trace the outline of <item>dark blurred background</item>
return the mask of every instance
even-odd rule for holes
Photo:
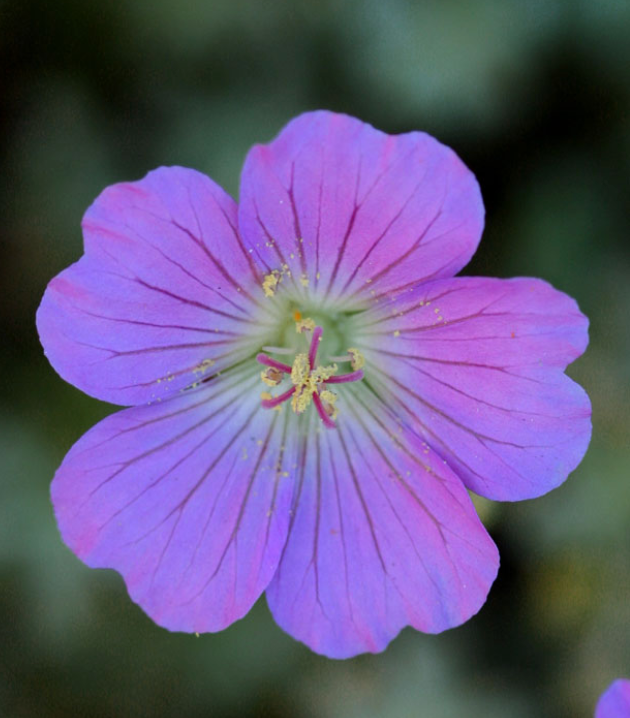
[[[0,337],[0,715],[9,717],[250,716],[313,718],[587,717],[608,682],[630,671],[630,4],[627,0],[394,0],[283,2],[252,0],[173,0],[92,2],[87,0],[0,0]],[[502,569],[485,608],[466,626],[435,637],[407,630],[382,654],[337,663],[315,655],[276,628],[262,599],[249,616],[220,635],[174,636],[157,627],[130,601],[117,574],[86,569],[60,542],[48,497],[48,483],[72,442],[114,408],[91,399],[60,380],[44,359],[34,327],[34,314],[48,279],[81,255],[81,213],[107,184],[140,177],[157,165],[178,163],[205,171],[236,196],[241,163],[250,144],[271,139],[294,114],[320,107],[351,113],[391,133],[423,128],[454,148],[479,177],[487,208],[487,229],[479,251],[466,273],[502,276],[537,275],[575,296],[591,320],[591,346],[569,373],[586,387],[593,401],[594,435],[587,457],[563,487],[540,499],[519,504],[480,503],[480,512],[502,553]]]

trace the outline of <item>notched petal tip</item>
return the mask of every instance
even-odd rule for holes
[[[347,419],[334,432],[320,432],[309,440],[304,473],[312,478],[302,484],[280,566],[266,592],[272,614],[283,629],[318,653],[334,658],[346,658],[365,652],[378,653],[407,625],[434,634],[465,622],[481,608],[498,571],[498,551],[479,520],[461,482],[431,450],[407,432],[390,432],[370,405],[359,402],[350,405]]]
[[[425,133],[414,132],[392,137],[357,119],[345,115],[322,111],[304,114],[291,121],[269,145],[253,149],[246,159],[241,179],[239,226],[247,246],[263,265],[273,269],[280,253],[292,273],[295,296],[318,297],[358,305],[368,300],[371,294],[384,295],[412,282],[455,274],[467,263],[477,247],[483,227],[484,210],[479,187],[473,175],[456,154]],[[301,287],[297,278],[305,278]]]
[[[138,182],[118,184],[104,190],[87,211],[84,218],[85,256],[50,282],[37,315],[38,330],[47,355],[60,376],[94,397],[116,404],[141,404],[164,400],[192,386],[199,380],[199,368],[213,361],[218,372],[250,354],[262,334],[265,312],[250,290],[258,287],[259,275],[236,230],[236,205],[232,199],[207,177],[195,171],[177,167],[157,169]]]
[[[371,364],[371,382],[386,399],[450,464],[470,489],[485,497],[497,500],[520,500],[539,496],[560,485],[583,458],[591,436],[590,403],[585,391],[563,373],[564,369],[582,353],[588,340],[586,319],[572,299],[541,280],[529,278],[501,279],[463,277],[446,280],[438,280],[402,293],[383,306],[375,309],[361,339],[375,359]]]
[[[271,579],[286,539],[292,490],[290,468],[295,459],[290,448],[282,449],[282,426],[276,414],[258,411],[255,398],[247,400],[258,377],[240,378],[204,390],[204,397],[187,395],[159,406],[129,408],[102,421],[75,444],[58,470],[50,491],[62,538],[89,567],[113,568],[123,576],[131,597],[158,624],[173,631],[210,632],[221,630],[247,612]]]

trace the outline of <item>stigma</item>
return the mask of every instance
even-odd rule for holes
[[[257,361],[266,368],[261,372],[261,380],[268,386],[279,386],[287,377],[292,384],[288,389],[275,397],[265,390],[261,396],[263,408],[279,410],[284,402],[290,401],[291,409],[297,414],[303,414],[310,405],[314,405],[319,417],[327,428],[334,428],[339,411],[336,406],[337,394],[329,389],[329,385],[360,381],[364,375],[362,368],[366,361],[357,349],[348,349],[348,355],[334,359],[350,362],[353,372],[337,375],[338,367],[337,363],[323,365],[316,362],[319,345],[324,331],[310,319],[303,319],[297,311],[294,317],[297,333],[311,334],[309,352],[297,353],[291,365],[276,360],[263,353],[257,355]]]

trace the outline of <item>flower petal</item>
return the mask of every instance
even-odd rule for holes
[[[587,321],[571,298],[538,279],[519,278],[508,280],[465,277],[432,282],[380,303],[377,309],[365,314],[362,338],[356,340],[371,366],[370,380],[375,390],[447,461],[470,489],[486,497],[499,500],[517,500],[539,496],[560,484],[582,459],[591,437],[590,403],[583,389],[562,373],[566,365],[583,353],[588,341]]]
[[[245,243],[269,270],[288,268],[287,282],[298,296],[313,295],[357,303],[422,279],[453,276],[468,262],[479,242],[483,225],[484,207],[475,178],[452,151],[426,134],[416,132],[391,137],[356,119],[320,110],[294,119],[271,144],[252,148],[242,172],[239,225]]]
[[[595,718],[628,718],[630,715],[630,681],[626,679],[617,679],[611,685],[600,698],[596,706]]]
[[[293,483],[290,474],[293,458],[285,445],[286,431],[292,417],[259,408],[258,372],[249,375],[235,371],[198,389],[160,404],[131,408],[108,417],[87,433],[69,452],[52,483],[53,504],[64,541],[89,567],[114,568],[123,575],[131,597],[155,622],[169,629],[190,632],[219,631],[246,613],[272,577],[286,539]]]
[[[235,229],[237,205],[207,177],[190,169],[160,168],[138,182],[114,185],[105,190],[88,210],[84,218],[85,256],[50,282],[37,315],[38,330],[48,358],[62,377],[96,398],[119,404],[138,404],[169,396],[206,375],[232,364],[253,351],[262,324],[260,308],[249,292],[260,281]]]
[[[426,632],[438,632],[460,624],[476,613],[484,602],[498,568],[498,551],[480,522],[461,482],[428,446],[395,424],[395,419],[384,410],[379,416],[357,391],[354,399],[344,393],[344,411],[335,430],[311,433],[302,455],[297,481],[295,507],[289,537],[278,571],[267,589],[268,604],[280,627],[316,651],[337,659],[382,650],[406,624]]]

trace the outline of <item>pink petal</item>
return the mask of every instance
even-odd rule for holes
[[[368,392],[357,392],[355,400],[344,394],[344,408],[336,430],[313,432],[305,439],[297,482],[295,505],[289,537],[278,571],[267,590],[268,604],[280,627],[316,651],[337,659],[384,649],[406,624],[432,634],[460,624],[476,613],[484,602],[498,568],[497,549],[483,527],[461,482],[428,446],[396,425],[394,416],[380,409],[378,414],[362,397]]]
[[[236,204],[208,178],[192,170],[180,168],[160,168],[138,182],[115,185],[105,190],[88,210],[84,218],[85,256],[50,282],[37,315],[38,330],[48,358],[63,378],[95,397],[114,403],[135,404],[164,398],[210,374],[232,364],[261,345],[255,341],[265,321],[252,292],[259,292],[259,279],[235,229]]]
[[[618,679],[612,683],[598,701],[595,713],[595,718],[629,718],[630,714],[630,681],[626,679]]]
[[[286,538],[293,485],[292,468],[296,458],[285,448],[286,416],[259,408],[259,378],[256,374],[231,373],[199,389],[160,404],[128,409],[106,418],[80,439],[67,455],[52,484],[52,498],[60,530],[67,545],[90,567],[114,568],[124,576],[131,598],[157,623],[173,631],[219,631],[245,614],[267,585],[275,571]]]
[[[249,154],[242,173],[239,225],[245,243],[268,269],[291,268],[285,284],[298,296],[313,294],[356,304],[421,279],[453,276],[469,261],[481,237],[484,212],[479,188],[473,175],[452,151],[428,135],[416,132],[391,137],[354,118],[320,110],[294,119],[270,145],[254,147]],[[308,288],[301,285],[298,278],[308,279]]]
[[[518,500],[541,495],[559,485],[582,459],[591,437],[590,404],[586,393],[563,373],[564,368],[584,351],[588,341],[587,322],[574,300],[539,279],[522,278],[507,280],[464,277],[433,282],[380,303],[377,309],[365,315],[363,333],[357,344],[364,349],[371,370],[370,379],[375,390],[450,464],[469,489],[489,498],[500,500]]]

